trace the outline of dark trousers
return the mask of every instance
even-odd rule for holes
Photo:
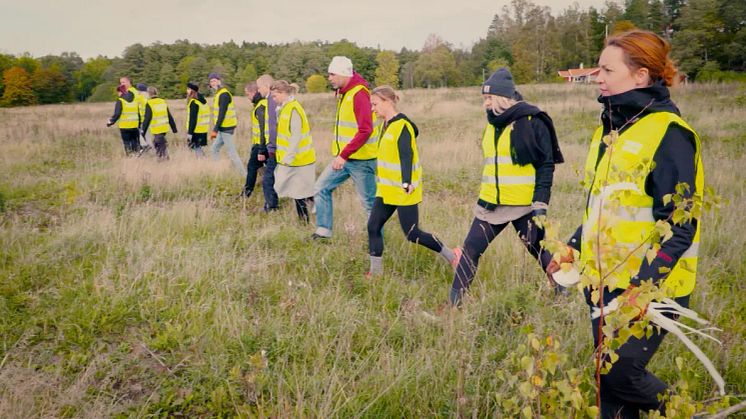
[[[374,201],[373,205],[367,226],[369,238],[369,251],[370,255],[378,257],[382,255],[384,249],[383,232],[383,226],[393,214],[396,211],[398,215],[401,227],[408,241],[421,245],[435,252],[439,253],[442,249],[442,244],[436,237],[419,229],[418,224],[418,205],[402,206],[389,205],[384,203],[382,197],[376,197]]]
[[[303,223],[308,224],[310,220],[308,208],[308,204],[309,202],[313,203],[314,197],[308,197],[310,198],[299,199],[295,199],[296,212],[297,212],[299,218]]]
[[[140,140],[139,142],[140,133],[138,128],[133,128],[131,129],[120,129],[120,134],[123,142],[124,148],[126,155],[129,155],[139,153],[141,149]]]
[[[249,197],[253,192],[256,183],[257,173],[261,166],[265,168],[262,180],[262,186],[265,200],[264,211],[276,209],[278,206],[278,198],[274,188],[274,172],[276,165],[276,159],[270,157],[265,148],[259,145],[254,145],[251,150],[250,157],[247,164],[247,174],[243,192],[244,196]],[[262,161],[257,160],[259,155],[264,155],[266,159]]]
[[[468,233],[463,245],[463,252],[456,270],[453,281],[451,294],[452,298],[458,299],[465,290],[469,288],[475,276],[480,258],[494,239],[509,223],[494,225],[475,218]],[[546,269],[552,258],[552,254],[541,248],[540,243],[544,236],[544,230],[537,227],[532,220],[532,214],[530,213],[511,222],[530,254],[540,262],[542,269]]]
[[[665,414],[665,405],[658,400],[658,396],[664,394],[668,386],[652,373],[645,368],[660,345],[667,332],[663,329],[659,332],[655,329],[651,336],[638,339],[633,336],[615,352],[620,356],[608,373],[601,375],[601,418],[606,419],[618,418],[625,419],[636,419],[640,417],[639,411],[658,410]],[[604,292],[603,299],[606,304],[624,292],[623,288]],[[598,329],[600,318],[592,320],[594,347],[598,347]],[[689,307],[689,296],[674,299],[683,307]],[[592,306],[590,300],[590,293],[585,289],[586,301]]]
[[[154,134],[153,139],[153,143],[156,150],[156,155],[157,153],[158,160],[167,160],[169,159],[167,147],[168,147],[168,143],[166,139],[165,134]]]

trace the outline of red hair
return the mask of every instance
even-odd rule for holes
[[[612,36],[605,41],[605,47],[614,46],[623,50],[627,66],[634,69],[644,68],[648,69],[650,77],[654,81],[662,80],[666,86],[672,86],[677,79],[676,77],[677,71],[669,55],[671,48],[668,42],[656,34],[652,32],[644,30],[635,29]]]

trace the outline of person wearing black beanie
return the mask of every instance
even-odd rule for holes
[[[483,96],[487,122],[482,138],[483,160],[482,179],[478,201],[474,209],[474,219],[464,242],[449,297],[450,302],[454,305],[459,305],[463,295],[469,287],[475,276],[479,259],[491,242],[508,224],[512,223],[530,254],[539,261],[543,270],[550,264],[552,254],[541,248],[540,243],[544,236],[544,231],[535,221],[537,217],[546,216],[553,179],[554,165],[564,161],[559,146],[552,120],[545,112],[525,101],[516,89],[511,72],[506,68],[499,68],[483,83],[481,92]]]

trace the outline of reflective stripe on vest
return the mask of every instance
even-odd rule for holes
[[[376,196],[382,198],[385,204],[401,206],[415,205],[422,201],[423,191],[421,186],[422,180],[422,168],[419,161],[419,157],[414,130],[410,122],[403,117],[390,123],[385,130],[378,145]],[[398,145],[399,138],[405,128],[410,136],[410,144],[412,151],[412,174],[411,183],[414,187],[414,191],[410,194],[406,193],[402,187],[402,181],[401,160]]]
[[[118,100],[121,102],[122,110],[120,117],[118,121],[118,128],[123,129],[127,129],[138,128],[140,122],[138,105],[136,101],[128,102],[120,97]]]
[[[276,155],[277,163],[287,166],[303,166],[311,164],[315,162],[315,151],[310,130],[310,126],[304,110],[300,103],[297,100],[293,99],[281,107],[278,117],[277,128],[277,146]],[[301,117],[301,139],[295,147],[291,147],[290,142],[291,134],[291,118],[294,111]],[[287,156],[291,149],[295,151],[293,156]]]
[[[268,132],[269,118],[268,100],[265,97],[257,102],[253,109],[251,113],[252,131],[252,144],[256,145],[261,144],[261,133],[259,121],[256,113],[259,107],[263,106],[265,108],[264,115],[264,127],[265,143],[268,138],[269,134]]]
[[[152,114],[151,122],[149,127],[151,134],[162,134],[167,132],[169,127],[168,116],[168,108],[164,99],[158,98],[154,98],[147,101],[148,106],[150,106]]]
[[[237,126],[237,118],[236,113],[233,102],[233,98],[229,91],[225,87],[221,87],[216,93],[213,100],[213,107],[212,111],[214,120],[216,121],[218,120],[220,99],[221,95],[225,94],[229,95],[230,100],[228,104],[224,118],[222,124],[219,128],[231,128]]]
[[[334,139],[331,145],[332,155],[338,156],[341,152],[354,137],[358,131],[357,121],[354,111],[354,96],[363,89],[369,96],[369,91],[364,85],[357,85],[345,93],[340,97],[337,105],[336,118],[336,123],[334,127]],[[376,123],[376,117],[372,113],[372,130],[371,134],[363,146],[349,156],[352,159],[366,160],[376,158],[377,148],[381,125]]]
[[[195,126],[194,133],[207,133],[209,129],[210,117],[210,109],[208,103],[203,103],[193,98],[188,101],[187,110],[186,129],[189,130],[191,112],[190,111],[190,107],[193,102],[197,104],[198,108],[197,121]]]
[[[583,220],[581,247],[581,263],[585,274],[598,278],[599,268],[604,276],[633,251],[638,248],[605,283],[610,289],[627,287],[631,277],[637,275],[650,246],[644,243],[649,242],[654,231],[656,221],[653,216],[653,198],[645,193],[645,183],[648,175],[653,169],[653,158],[669,126],[674,123],[693,133],[695,138],[695,197],[700,198],[704,187],[704,173],[702,164],[700,139],[696,132],[678,116],[669,112],[657,112],[645,116],[622,133],[598,160],[598,155],[602,137],[602,127],[598,128],[593,137],[585,167],[585,179],[587,202]],[[670,288],[676,297],[689,295],[695,287],[701,223],[699,219],[693,242],[662,282],[663,286]],[[600,228],[608,234],[599,234],[599,218],[601,222]],[[651,278],[639,278],[646,281]]]
[[[144,116],[145,108],[147,101],[144,95],[140,94],[138,90],[131,86],[128,89],[129,92],[133,93],[134,97],[134,102],[138,103],[138,108],[140,119],[140,121],[144,120]]]
[[[495,142],[495,129],[491,124],[487,124],[483,134],[482,148],[484,157],[483,162],[482,182],[480,189],[480,199],[492,204],[520,206],[532,204],[536,174],[535,167],[531,164],[521,166],[513,163],[510,152],[510,140],[513,124],[507,125]]]

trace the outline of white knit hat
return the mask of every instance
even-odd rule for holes
[[[348,58],[344,56],[334,56],[328,68],[328,73],[333,74],[350,77],[353,75],[353,68],[352,61]]]

